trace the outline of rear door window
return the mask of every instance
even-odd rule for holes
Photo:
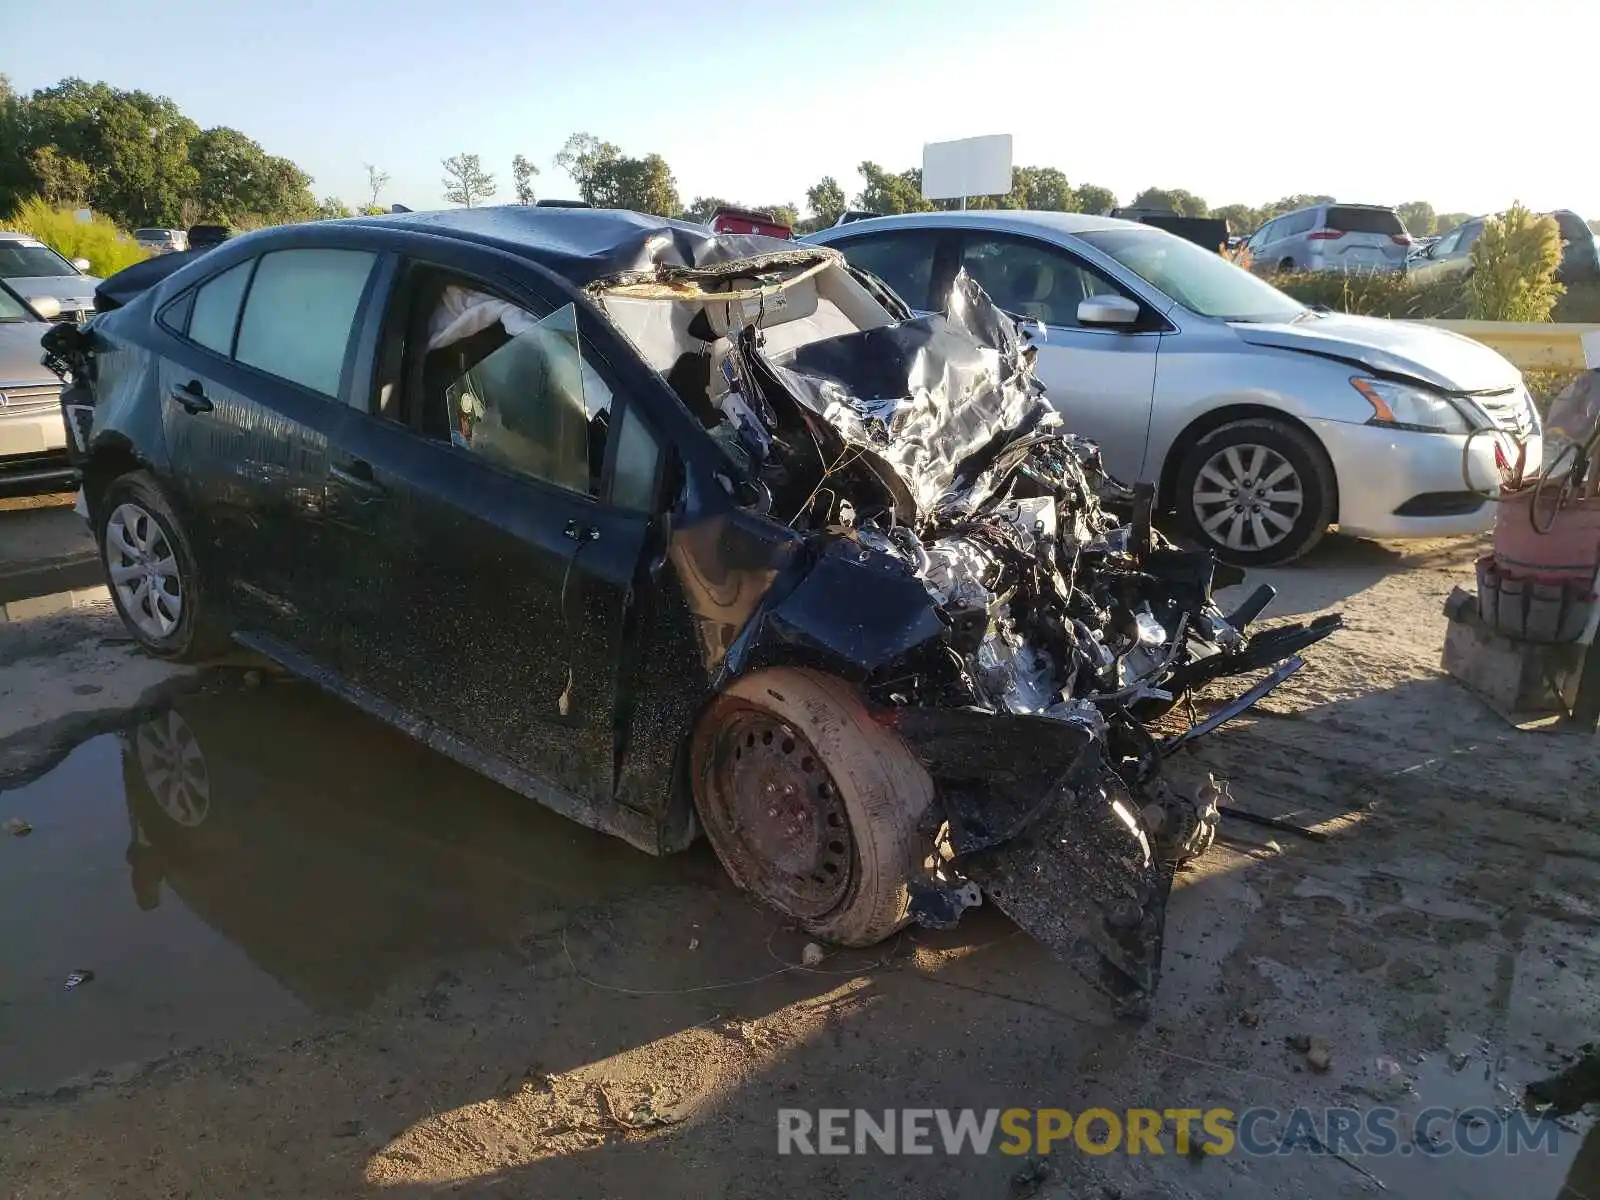
[[[240,322],[235,356],[236,360],[329,397],[337,397],[353,326],[376,256],[366,251],[318,248],[275,251],[261,257]]]
[[[967,234],[963,243],[962,266],[1002,310],[1055,326],[1078,327],[1077,308],[1085,298],[1100,295],[1123,295],[1121,291],[1061,249],[1033,239],[1000,235]]]
[[[1349,233],[1365,233],[1389,236],[1403,235],[1406,231],[1399,217],[1393,210],[1348,206],[1333,206],[1328,211],[1325,227]]]
[[[842,252],[852,264],[882,280],[914,310],[929,311],[935,306],[930,304],[934,265],[940,233],[931,229],[890,231],[829,243]]]
[[[1316,224],[1318,214],[1316,210],[1309,210],[1292,216],[1285,219],[1279,233],[1280,237],[1294,236],[1309,232]]]
[[[196,291],[187,326],[188,339],[220,355],[230,355],[241,303],[255,260],[248,260],[225,271],[200,286]]]

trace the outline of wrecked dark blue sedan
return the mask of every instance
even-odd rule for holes
[[[1071,435],[1033,377],[1031,345],[973,282],[958,276],[943,314],[914,318],[896,296],[831,250],[619,212],[509,208],[365,218],[262,230],[198,256],[167,256],[104,282],[92,321],[46,335],[47,358],[64,377],[63,412],[112,596],[131,633],[150,653],[194,661],[241,643],[531,798],[657,855],[684,848],[703,828],[732,878],[824,939],[867,945],[912,920],[944,927],[986,895],[1137,1014],[1155,989],[1172,870],[1211,843],[1219,786],[1179,789],[1162,776],[1164,754],[1264,695],[1335,622],[1245,634],[1271,589],[1226,615],[1212,601],[1213,559],[1169,544],[1150,525],[1155,496],[1105,477],[1095,446]],[[1200,726],[1158,741],[1142,721],[1215,678],[1265,670],[1266,678]]]

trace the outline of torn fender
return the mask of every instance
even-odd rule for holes
[[[1172,866],[1158,862],[1138,804],[1104,759],[1100,735],[1086,724],[1039,717],[908,707],[881,714],[922,760],[935,784],[946,821],[950,866],[975,883],[998,908],[1116,1001],[1122,1016],[1145,1016],[1159,978],[1166,905],[1172,882]]]
[[[815,557],[800,556],[775,583],[727,653],[723,678],[778,662],[810,665],[858,682],[902,662],[917,649],[942,642],[946,629],[924,587],[903,562],[844,537],[824,542]]]

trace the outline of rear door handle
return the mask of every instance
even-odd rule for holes
[[[329,470],[330,476],[346,488],[368,500],[381,498],[387,494],[387,489],[373,479],[373,472],[369,463],[359,459],[351,461],[346,467],[332,466]]]
[[[213,411],[213,403],[205,394],[203,386],[199,380],[192,380],[187,384],[173,387],[168,394],[191,415]]]

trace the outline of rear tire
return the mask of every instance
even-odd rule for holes
[[[108,485],[97,511],[96,539],[108,587],[120,617],[137,643],[154,656],[193,663],[214,657],[227,647],[226,637],[211,613],[211,606],[189,538],[161,487],[150,473],[141,469],[119,476]]]
[[[907,883],[931,853],[931,841],[918,827],[934,798],[932,781],[901,738],[873,721],[856,690],[839,679],[807,669],[773,668],[739,678],[711,702],[696,728],[691,750],[691,776],[697,809],[717,856],[734,882],[798,921],[809,933],[851,947],[875,944],[907,923],[909,901]]]
[[[1279,273],[1292,273],[1295,269],[1295,262],[1290,258],[1285,258],[1279,262],[1277,269]]]
[[[1178,470],[1175,500],[1180,522],[1186,531],[1223,560],[1243,566],[1268,566],[1291,562],[1309,552],[1324,536],[1336,510],[1337,493],[1334,472],[1321,446],[1310,433],[1288,422],[1267,418],[1249,418],[1228,423],[1200,438],[1186,453]]]

